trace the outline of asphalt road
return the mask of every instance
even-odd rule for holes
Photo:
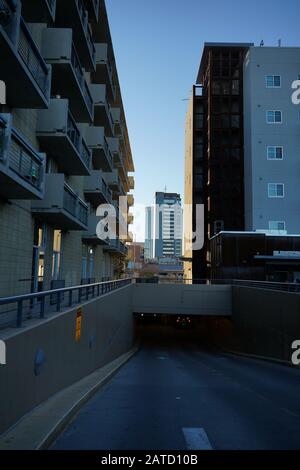
[[[53,449],[131,450],[242,449],[279,449],[300,449],[300,371],[282,365],[230,355],[201,348],[186,332],[172,341],[145,341],[140,352],[133,357],[95,397],[88,402],[54,445]]]

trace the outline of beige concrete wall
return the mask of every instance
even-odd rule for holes
[[[128,286],[82,306],[82,336],[79,342],[75,341],[76,318],[77,308],[55,316],[45,321],[37,321],[27,322],[25,328],[21,330],[0,331],[0,339],[6,340],[7,350],[7,366],[0,366],[0,432],[4,431],[26,413],[55,393],[72,384],[128,351],[132,347],[134,340],[134,324],[132,312],[132,286]],[[35,375],[35,361],[36,355],[39,350],[45,355],[45,361],[40,370],[40,375]]]
[[[133,312],[140,313],[174,314],[197,315],[221,315],[230,316],[232,312],[232,290],[231,286],[217,286],[195,285],[147,284],[135,284],[133,287]]]

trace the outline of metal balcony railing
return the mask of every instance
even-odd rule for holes
[[[74,45],[73,43],[72,48],[71,61],[75,74],[80,85],[82,88],[82,86],[84,79],[84,75],[82,67],[76,50]]]
[[[76,0],[77,5],[78,9],[81,19],[82,24],[84,28],[88,45],[89,50],[91,55],[93,59],[93,61],[95,60],[96,52],[96,51],[90,28],[88,22],[88,18],[83,1],[84,0]]]
[[[83,70],[80,61],[79,57],[75,48],[74,43],[72,46],[72,50],[71,61],[76,77],[78,81],[84,97],[87,106],[91,115],[93,114],[93,101],[89,88],[85,79]]]
[[[82,140],[82,150],[81,155],[82,159],[87,167],[88,168],[90,168],[91,162],[91,152],[88,147],[84,140]]]
[[[80,221],[81,222],[85,225],[88,225],[88,207],[83,201],[79,200],[78,205],[78,217]]]
[[[19,38],[17,47],[19,55],[28,69],[30,73],[44,94],[47,95],[48,85],[48,68],[41,55],[22,17],[20,23],[20,27]]]
[[[102,177],[102,189],[103,193],[108,201],[111,201],[112,195],[112,193],[104,179]]]
[[[72,215],[72,216],[77,217],[77,196],[70,187],[66,184],[65,183],[64,187],[63,208]]]
[[[43,159],[31,146],[27,144],[23,138],[16,130],[12,129],[7,131],[7,123],[4,119],[0,117],[0,161],[17,175],[36,189],[40,190],[42,185],[44,164]]]
[[[93,116],[93,100],[88,86],[85,80],[84,79],[83,90],[83,94],[87,105],[91,116],[92,114]]]
[[[88,207],[70,187],[65,182],[64,187],[63,208],[68,212],[75,218],[77,218],[81,222],[87,225],[88,221]]]
[[[128,278],[111,281],[82,285],[23,295],[4,298],[0,298],[1,313],[0,314],[0,328],[4,328],[10,326],[15,326],[20,329],[24,322],[28,319],[36,318],[45,319],[47,315],[63,311],[65,309],[69,309],[73,307],[97,298],[129,285],[133,284],[133,279]]]
[[[73,117],[69,111],[68,115],[67,132],[68,135],[70,139],[74,145],[76,149],[80,152],[80,145],[81,137],[80,132]]]
[[[111,167],[113,167],[113,157],[108,144],[106,137],[104,135],[103,146],[104,150],[108,160],[109,160]]]
[[[42,181],[42,174],[43,163],[40,157],[32,150],[30,151],[28,147],[26,147],[21,138],[13,129],[11,142],[9,147],[8,158],[8,162],[9,168],[15,172],[19,176],[34,187],[40,189]]]

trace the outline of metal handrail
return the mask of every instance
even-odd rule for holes
[[[125,286],[129,285],[133,282],[133,278],[126,278],[112,281],[75,286],[53,290],[10,297],[0,298],[0,306],[13,304],[17,304],[17,314],[16,325],[19,329],[22,326],[24,319],[23,313],[24,303],[29,302],[32,309],[36,306],[38,306],[38,316],[40,319],[44,319],[46,315],[46,298],[48,297],[53,300],[56,307],[55,312],[61,312],[63,308],[72,308],[72,306],[96,298]],[[65,298],[67,299],[67,303],[64,307],[62,303]],[[75,299],[74,292],[77,292],[77,299]],[[36,304],[38,300],[40,303]]]
[[[163,278],[159,278],[159,282],[163,283],[167,283],[193,285],[228,285],[235,286],[250,287],[262,289],[274,290],[288,292],[300,293],[300,283],[284,283],[268,281],[245,280],[237,279],[182,279],[170,278],[167,277]]]

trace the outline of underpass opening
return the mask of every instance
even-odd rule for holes
[[[232,322],[230,317],[205,315],[173,315],[136,313],[134,314],[137,337],[142,347],[153,345],[153,347],[160,346],[166,346],[176,348],[189,348],[192,346],[201,349],[213,349],[226,347],[231,341],[233,329]]]

